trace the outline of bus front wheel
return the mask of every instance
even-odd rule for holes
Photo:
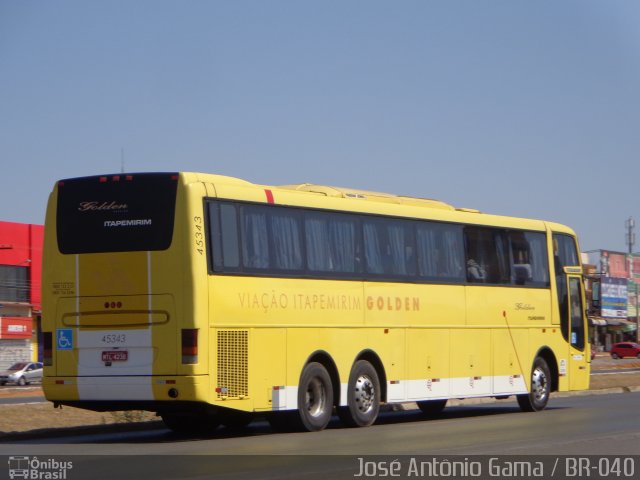
[[[298,392],[298,413],[302,424],[305,429],[309,431],[319,431],[324,429],[328,424],[331,419],[333,407],[333,389],[330,376],[326,369],[322,364],[315,362],[311,362],[305,366],[301,375]]]
[[[347,407],[340,407],[338,411],[340,418],[345,425],[352,427],[362,427],[369,426],[374,423],[377,418],[379,412],[381,395],[380,382],[375,368],[368,362],[364,360],[359,360],[354,365],[350,374],[347,393]]]
[[[530,392],[526,394],[517,395],[517,401],[522,411],[531,412],[540,411],[545,408],[549,400],[551,389],[551,377],[550,370],[545,360],[541,357],[537,357],[534,362],[531,374],[531,383]]]

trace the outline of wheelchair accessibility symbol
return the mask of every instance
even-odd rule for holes
[[[73,350],[73,329],[57,329],[57,350]]]

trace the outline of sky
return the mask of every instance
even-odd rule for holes
[[[3,175],[0,185],[0,220],[43,224],[48,194],[57,179],[120,172],[124,161],[125,172],[192,171],[229,175],[266,185],[310,182],[438,199],[456,206],[492,213],[541,219],[567,224],[578,233],[582,250],[603,249],[625,251],[625,220],[636,218],[640,252],[640,210],[637,184],[640,178],[640,2],[617,0],[521,1],[517,0],[379,1],[273,1],[61,0],[54,1],[0,0],[0,159]]]

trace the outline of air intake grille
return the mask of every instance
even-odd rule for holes
[[[248,332],[235,330],[217,331],[218,351],[218,372],[217,376],[218,398],[226,397],[231,398],[248,397]]]

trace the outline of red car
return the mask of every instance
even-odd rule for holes
[[[610,352],[612,358],[615,359],[627,357],[636,357],[640,359],[640,345],[636,343],[632,342],[621,342],[613,345]]]

